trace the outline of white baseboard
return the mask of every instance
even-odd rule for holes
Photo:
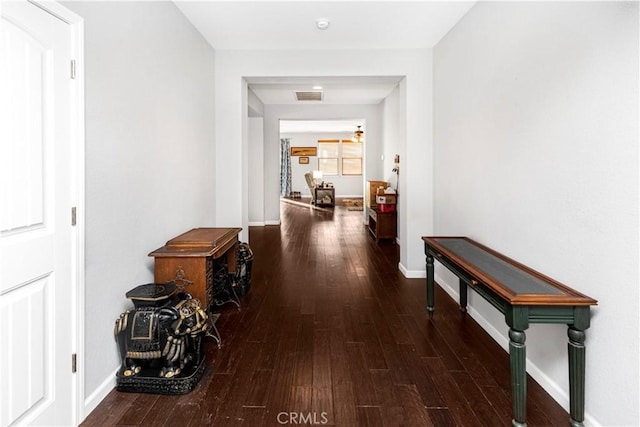
[[[247,224],[251,227],[252,226],[256,226],[261,227],[265,226],[265,222],[263,221],[259,222],[250,222]]]
[[[526,361],[527,373],[559,404],[569,413],[570,401],[568,393],[563,390],[558,383],[551,378],[527,357]],[[505,331],[500,331],[476,310],[471,306],[467,306],[467,312],[508,354],[509,350],[509,340],[504,334],[507,330],[505,325]],[[455,301],[459,301],[459,286],[457,282],[455,286],[451,286],[439,275],[435,273],[435,280]],[[585,412],[585,425],[590,426],[602,426],[592,416]]]
[[[85,419],[116,386],[116,374],[119,369],[119,367],[114,370],[112,374],[107,377],[85,400],[84,405],[84,410],[83,414]]]
[[[265,226],[275,225],[277,226],[281,225],[281,221],[279,220],[272,220],[268,221],[265,221]]]
[[[426,271],[424,270],[409,270],[400,262],[399,261],[398,266],[398,267],[401,272],[404,276],[406,278],[426,278]]]

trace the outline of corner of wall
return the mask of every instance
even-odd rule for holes
[[[113,371],[113,373],[103,380],[101,384],[88,396],[85,398],[83,411],[82,416],[82,421],[97,407],[116,386],[116,375],[119,367]]]
[[[398,267],[402,274],[403,274],[405,278],[426,278],[426,270],[409,270],[402,262],[398,262]]]

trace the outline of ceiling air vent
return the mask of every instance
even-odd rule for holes
[[[322,95],[323,93],[319,91],[308,91],[306,92],[295,92],[296,96],[297,101],[322,101]]]

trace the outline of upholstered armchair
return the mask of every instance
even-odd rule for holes
[[[313,171],[309,171],[304,174],[304,175],[307,185],[310,191],[311,197],[311,204],[315,203],[314,202],[314,191],[316,184],[315,185],[315,180],[313,176]]]

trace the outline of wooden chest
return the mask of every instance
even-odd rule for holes
[[[236,252],[240,228],[195,228],[167,241],[166,245],[148,254],[155,258],[154,279],[156,283],[174,281],[179,285],[184,285],[184,291],[199,299],[205,308],[209,308],[213,301],[214,288],[216,280],[226,280],[227,273],[235,273],[236,265]]]

